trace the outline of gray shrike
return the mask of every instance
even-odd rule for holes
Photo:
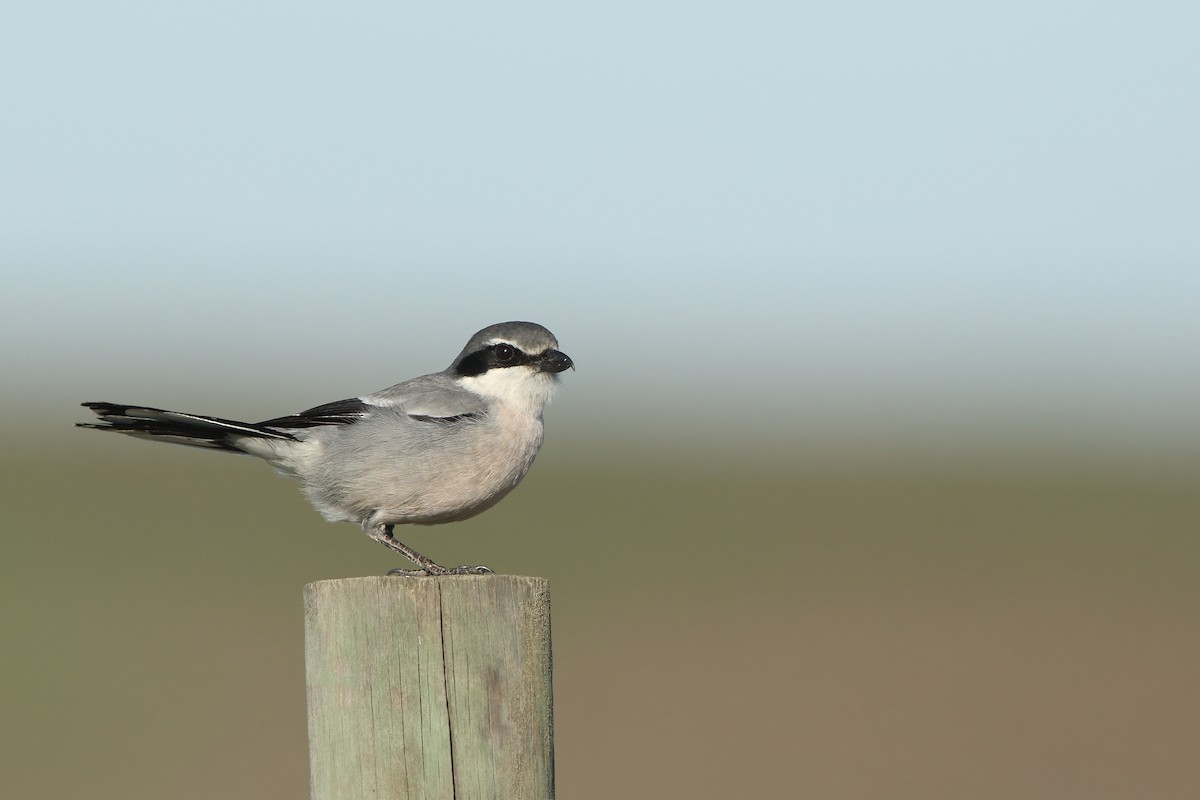
[[[253,455],[268,461],[280,472],[297,478],[312,504],[327,520],[359,522],[366,534],[419,565],[419,570],[391,570],[398,575],[480,574],[492,571],[483,566],[443,567],[393,538],[393,526],[403,524],[429,525],[464,520],[493,506],[517,486],[529,469],[543,441],[543,410],[558,383],[558,373],[574,366],[549,330],[535,323],[514,321],[488,326],[474,335],[447,370],[417,377],[366,396],[329,403],[293,415],[249,423],[145,407],[98,402],[83,403],[100,418],[100,424],[78,423],[82,426],[150,439]]]

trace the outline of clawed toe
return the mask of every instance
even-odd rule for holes
[[[427,577],[432,574],[428,571],[423,569],[414,569],[394,568],[387,571],[386,575],[390,576],[413,577]]]
[[[494,574],[493,570],[483,565],[465,565],[452,568],[445,568],[435,565],[421,569],[392,568],[386,574],[390,576],[413,577],[423,577],[447,575],[475,575]]]
[[[473,566],[463,565],[448,570],[446,574],[463,575],[472,575],[493,574],[493,570],[486,566],[482,565],[477,565]]]

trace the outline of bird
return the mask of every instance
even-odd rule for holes
[[[489,509],[511,492],[527,474],[543,442],[543,411],[558,386],[560,373],[575,366],[548,329],[534,322],[512,321],[491,325],[476,332],[446,370],[416,377],[359,397],[322,404],[299,413],[252,423],[135,405],[100,402],[83,402],[99,419],[76,426],[154,440],[256,456],[298,481],[310,502],[328,522],[357,522],[368,536],[410,560],[417,569],[390,569],[389,574],[412,576],[472,575],[492,572],[486,565],[446,568],[394,538],[395,525],[437,525],[466,519]]]

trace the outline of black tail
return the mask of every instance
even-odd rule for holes
[[[88,402],[81,405],[92,410],[100,419],[100,423],[77,423],[78,427],[117,432],[148,439],[235,452],[245,452],[233,444],[235,440],[246,437],[288,440],[296,440],[292,435],[260,425],[170,411],[148,407],[123,405],[103,402]]]

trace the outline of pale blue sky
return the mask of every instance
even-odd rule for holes
[[[678,405],[695,414],[779,420],[795,430],[975,426],[1008,419],[1171,442],[1198,440],[1200,327],[1200,8],[1191,3],[638,2],[596,3],[43,2],[8,5],[0,25],[0,257],[8,277],[0,305],[1,363],[9,398],[50,397],[55,414],[81,399],[149,402],[232,416],[271,416],[443,367],[475,328],[507,318],[535,319],[551,327],[580,366],[565,397],[597,424],[637,407],[654,427]]]

